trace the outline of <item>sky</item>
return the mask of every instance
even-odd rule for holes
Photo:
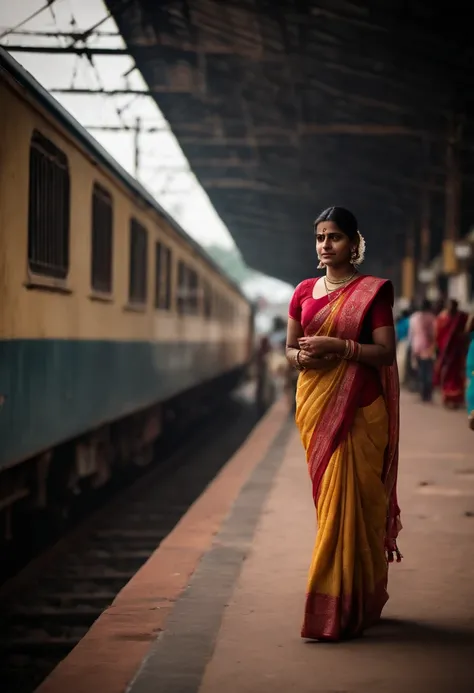
[[[235,247],[234,241],[195,177],[179,145],[154,100],[147,96],[117,95],[119,96],[59,94],[53,92],[53,96],[98,140],[123,167],[137,178],[178,221],[187,233],[203,245],[217,244],[229,248]],[[15,2],[0,1],[0,44],[8,49],[8,45],[68,45],[71,39],[7,33],[9,29],[19,27],[18,32],[68,32],[88,29],[109,16],[102,0],[57,0],[29,21],[23,22],[46,4],[46,0],[19,0]],[[144,80],[129,56],[94,56],[93,65],[83,56],[13,52],[13,57],[19,62],[48,90],[66,88],[109,89],[147,89]],[[275,279],[262,277],[249,283],[248,292],[254,296],[260,294],[271,300],[281,301],[289,296],[292,287]],[[138,117],[141,121],[143,129],[153,128],[159,131],[151,133],[142,132],[139,141],[140,162],[137,172],[134,165],[134,133],[96,131],[92,126],[134,126]],[[91,37],[86,44],[90,47],[126,47],[120,36]],[[96,30],[102,33],[119,34],[115,22],[110,17]]]

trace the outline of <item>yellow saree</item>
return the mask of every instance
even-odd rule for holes
[[[399,406],[399,386],[396,366],[380,369],[383,395],[364,408],[357,407],[363,366],[353,362],[337,361],[329,371],[304,371],[299,376],[296,399],[296,420],[306,453],[309,473],[312,481],[318,528],[309,574],[304,621],[301,634],[304,638],[334,640],[355,636],[378,620],[387,598],[388,562],[393,561],[393,551],[400,558],[395,541],[400,526],[396,490],[398,455]],[[357,340],[365,317],[373,300],[385,281],[367,276],[359,279],[340,292],[315,315],[305,332],[309,335],[315,334]]]

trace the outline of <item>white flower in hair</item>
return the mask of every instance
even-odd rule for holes
[[[364,237],[361,234],[359,230],[357,233],[359,238],[359,242],[357,252],[357,256],[353,263],[354,266],[358,266],[363,263],[365,257],[366,245]]]

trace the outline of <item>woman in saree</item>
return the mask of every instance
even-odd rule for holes
[[[321,268],[327,269],[324,277],[307,279],[297,286],[290,304],[287,337],[287,359],[300,371],[296,397],[296,421],[305,450],[315,506],[318,529],[309,574],[302,637],[317,640],[338,640],[356,636],[378,621],[387,599],[388,563],[401,559],[396,540],[401,524],[396,492],[399,424],[399,384],[395,358],[396,343],[392,312],[393,290],[389,281],[359,274],[356,268],[362,260],[365,246],[353,214],[339,206],[324,210],[315,223],[316,249]]]
[[[443,402],[446,407],[454,409],[464,405],[465,391],[465,355],[466,351],[465,334],[465,329],[468,317],[467,313],[459,310],[457,300],[451,299],[447,308],[438,315],[436,322],[436,335],[438,355],[435,367],[435,384],[441,388]]]
[[[474,313],[469,318],[466,325],[466,332],[468,336],[469,343],[466,364],[466,400],[469,428],[474,431]]]

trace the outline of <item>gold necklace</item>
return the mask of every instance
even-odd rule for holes
[[[330,301],[330,294],[334,293],[334,292],[339,290],[342,288],[344,288],[341,281],[337,283],[339,283],[339,285],[331,289],[328,287],[326,277],[323,277],[324,284],[327,296]],[[349,283],[357,273],[357,271],[355,271],[351,276],[344,280],[345,284]],[[331,282],[331,280],[328,281]]]
[[[327,296],[335,291],[336,291],[341,287],[329,288],[328,286],[325,277],[324,280],[324,284]]]
[[[333,285],[340,285],[344,284],[348,282],[356,275],[357,271],[356,269],[350,276],[342,279],[337,280],[335,279],[330,279],[326,277],[325,276],[325,281],[326,281]]]

